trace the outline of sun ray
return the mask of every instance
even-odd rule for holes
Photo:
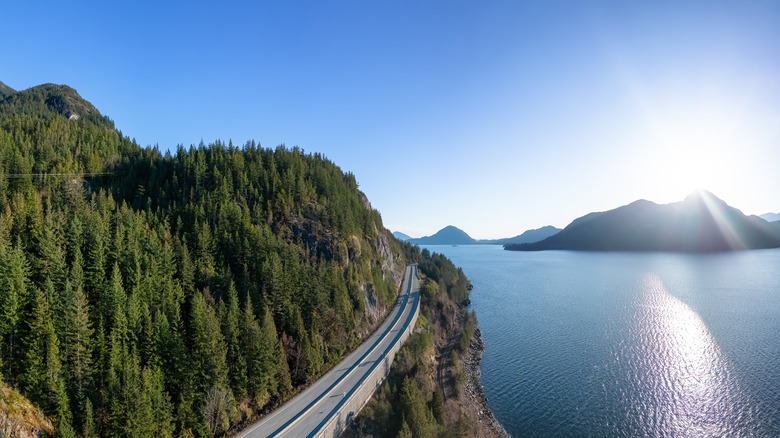
[[[709,192],[701,190],[699,195],[723,238],[725,239],[731,250],[743,250],[747,248],[746,244],[742,241],[735,229],[730,217],[730,212],[727,207],[722,201],[718,200]]]

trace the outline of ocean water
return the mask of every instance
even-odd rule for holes
[[[780,436],[780,249],[705,255],[655,253],[600,253],[557,251],[535,252],[509,252],[498,246],[428,246],[429,250],[445,254],[466,272],[474,286],[471,297],[486,347],[482,364],[482,381],[490,408],[512,436],[575,437],[703,437]]]

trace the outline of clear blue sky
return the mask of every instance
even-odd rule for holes
[[[214,2],[49,2],[2,2],[0,81],[18,90],[48,82],[70,84],[142,145],[158,145],[163,150],[220,139],[242,145],[251,138],[268,147],[284,144],[322,153],[354,174],[389,228],[421,237],[452,223],[478,238],[505,237],[548,224],[563,226],[589,211],[606,210],[642,198],[661,203],[679,201],[695,188],[706,188],[746,213],[759,214],[780,209],[780,1],[609,1],[335,1]]]

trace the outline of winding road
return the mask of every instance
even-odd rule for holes
[[[394,355],[413,328],[419,313],[420,295],[416,265],[408,265],[406,270],[400,296],[388,317],[376,332],[341,362],[303,392],[237,435],[242,438],[269,437],[303,437],[338,436],[357,413],[365,404],[389,371]]]

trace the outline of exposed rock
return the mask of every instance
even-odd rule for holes
[[[510,436],[500,423],[495,418],[487,405],[487,398],[485,397],[484,390],[480,382],[481,376],[481,363],[484,346],[479,328],[475,328],[472,341],[464,361],[464,367],[466,371],[468,379],[465,388],[465,397],[464,404],[471,402],[475,405],[474,410],[477,415],[478,425],[477,423],[478,436],[507,438]]]
[[[404,265],[397,262],[393,256],[391,245],[391,238],[388,236],[389,232],[385,230],[381,231],[377,228],[376,224],[374,224],[375,235],[378,236],[370,242],[373,248],[378,252],[382,262],[381,268],[383,273],[383,278],[386,279],[391,278],[393,283],[400,286],[404,271]]]
[[[15,390],[0,382],[0,437],[9,437],[32,438],[41,436],[45,434],[52,435],[54,432],[54,428],[51,422],[46,418],[42,412],[38,409],[28,400]]]
[[[51,90],[46,99],[46,104],[50,109],[72,120],[78,120],[83,115],[89,114],[95,108],[80,97],[76,91],[69,87],[63,86],[51,86]]]
[[[370,212],[372,209],[372,207],[368,198],[362,191],[359,191],[359,197],[360,199],[363,203],[367,210],[368,209]]]

